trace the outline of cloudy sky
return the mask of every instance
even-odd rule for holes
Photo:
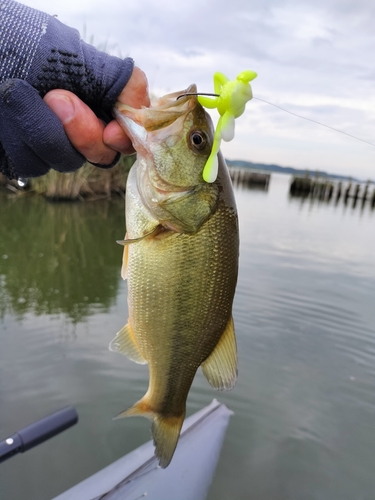
[[[243,69],[255,70],[259,75],[252,83],[254,96],[271,102],[292,112],[320,122],[375,144],[375,4],[374,0],[237,0],[64,0],[26,0],[22,3],[58,16],[61,21],[78,29],[88,42],[93,39],[94,46],[104,44],[113,55],[132,56],[148,76],[151,93],[158,95],[183,89],[195,82],[201,92],[213,92],[212,78],[215,71],[220,71],[232,79]],[[366,179],[375,179],[375,147],[288,114],[272,106],[253,99],[247,106],[246,112],[237,120],[235,140],[222,146],[226,158],[238,159],[347,174]]]

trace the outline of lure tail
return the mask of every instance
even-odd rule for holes
[[[153,410],[148,400],[147,395],[146,394],[143,398],[130,408],[120,413],[115,419],[133,416],[142,416],[147,418],[152,421],[151,430],[155,447],[155,455],[159,460],[159,464],[162,468],[166,468],[170,463],[174,454],[179,438],[181,429],[185,416],[185,412],[179,416],[169,416],[163,415]]]

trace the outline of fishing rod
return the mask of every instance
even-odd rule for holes
[[[20,430],[11,436],[0,442],[0,463],[10,458],[18,453],[22,453],[38,445],[60,433],[74,425],[78,422],[78,413],[74,407],[68,406],[53,413],[39,420]]]

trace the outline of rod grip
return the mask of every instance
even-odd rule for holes
[[[0,442],[0,462],[1,462],[20,452],[24,452],[38,445],[65,430],[78,422],[78,415],[75,407],[68,406],[33,423],[17,432],[5,440]]]

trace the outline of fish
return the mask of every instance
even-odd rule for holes
[[[231,389],[237,380],[237,351],[232,311],[238,272],[239,242],[238,219],[234,194],[227,166],[220,151],[218,157],[219,168],[217,179],[211,183],[204,182],[202,174],[213,144],[214,128],[210,117],[199,103],[195,94],[198,90],[194,84],[180,92],[175,92],[153,100],[149,108],[135,109],[116,102],[114,116],[130,138],[137,153],[137,159],[129,173],[126,189],[126,238],[118,243],[125,245],[121,275],[128,282],[128,321],[111,342],[110,350],[124,354],[137,363],[149,365],[149,386],[145,395],[131,407],[115,417],[144,416],[150,420],[156,455],[162,468],[166,468],[172,459],[180,434],[186,411],[186,399],[199,366],[213,388],[218,390]]]

